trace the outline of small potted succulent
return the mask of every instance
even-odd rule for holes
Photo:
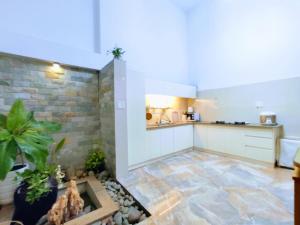
[[[8,174],[14,167],[19,159],[24,166],[26,159],[33,168],[22,173],[18,173],[21,178],[21,183],[15,192],[14,197],[15,212],[12,220],[22,221],[24,225],[35,224],[41,216],[47,212],[55,201],[57,196],[57,179],[58,167],[53,163],[48,164],[49,148],[54,142],[50,134],[60,130],[61,126],[57,123],[45,121],[37,121],[34,117],[34,113],[26,110],[22,101],[16,100],[7,116],[2,114],[0,116],[0,180],[5,180]],[[62,139],[53,151],[58,152],[62,147],[64,143],[64,139]]]
[[[123,54],[126,52],[121,48],[117,47],[113,48],[112,50],[108,51],[107,52],[107,53],[111,53],[114,57],[116,59],[121,59]]]
[[[90,152],[87,158],[85,163],[85,167],[87,171],[92,171],[95,173],[99,173],[105,170],[105,155],[103,151],[101,150],[96,150],[91,152]]]

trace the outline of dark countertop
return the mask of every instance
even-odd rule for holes
[[[173,123],[161,125],[147,125],[147,130],[151,130],[158,129],[168,128],[180,126],[191,125],[201,125],[220,126],[233,127],[250,128],[260,128],[271,129],[280,128],[284,125],[279,125],[281,124],[271,126],[258,124],[251,123],[244,125],[225,124],[218,124],[210,122],[204,122],[190,121],[187,121],[183,122]]]

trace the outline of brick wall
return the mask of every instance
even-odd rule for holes
[[[100,121],[101,125],[100,132],[103,142],[102,143],[104,151],[106,155],[106,165],[108,170],[114,177],[116,174],[116,159],[115,136],[115,120],[114,97],[114,60],[101,70],[101,75],[99,81],[100,116]]]
[[[23,99],[28,109],[35,111],[36,118],[46,120],[60,122],[63,126],[62,132],[54,135],[56,140],[66,136],[67,142],[63,151],[60,157],[60,163],[66,167],[72,165],[77,168],[82,167],[89,150],[99,147],[101,145],[100,130],[99,95],[98,83],[99,73],[95,71],[63,66],[63,69],[58,71],[54,70],[51,64],[41,61],[34,60],[26,58],[6,55],[0,55],[0,80],[8,81],[8,85],[0,85],[0,113],[7,113],[15,99]]]

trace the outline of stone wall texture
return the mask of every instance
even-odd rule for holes
[[[106,102],[99,101],[99,73],[95,71],[63,66],[60,71],[54,70],[51,64],[41,61],[34,60],[26,58],[6,55],[0,55],[0,80],[4,80],[9,84],[5,85],[0,85],[0,113],[7,113],[13,103],[17,99],[23,99],[28,109],[35,111],[36,118],[46,120],[59,122],[64,126],[60,133],[54,135],[56,140],[66,137],[67,141],[65,147],[61,153],[59,161],[65,167],[73,166],[79,168],[84,166],[84,162],[89,151],[101,147],[100,126],[100,106],[106,108],[102,111],[108,120],[102,120],[104,127],[109,128],[109,124],[111,107],[109,100],[113,93],[109,91],[101,93]],[[102,78],[103,87],[108,88],[110,85],[105,86],[106,80],[110,83],[110,77]],[[108,130],[106,135],[114,135],[112,130]]]
[[[106,162],[107,168],[111,174],[116,175],[116,157],[115,134],[115,110],[114,103],[115,105],[114,96],[114,60],[101,70],[101,74],[99,80],[99,88],[100,110],[100,122],[101,126],[100,131],[103,149],[106,155]]]

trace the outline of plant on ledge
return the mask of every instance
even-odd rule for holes
[[[107,53],[111,53],[114,57],[116,59],[121,59],[123,54],[126,52],[122,50],[124,49],[117,47],[116,47],[114,48],[110,51],[107,51]]]
[[[96,173],[99,173],[105,170],[105,155],[103,151],[101,150],[95,150],[97,151],[92,151],[88,156],[86,160],[85,166],[87,171],[92,171]]]

